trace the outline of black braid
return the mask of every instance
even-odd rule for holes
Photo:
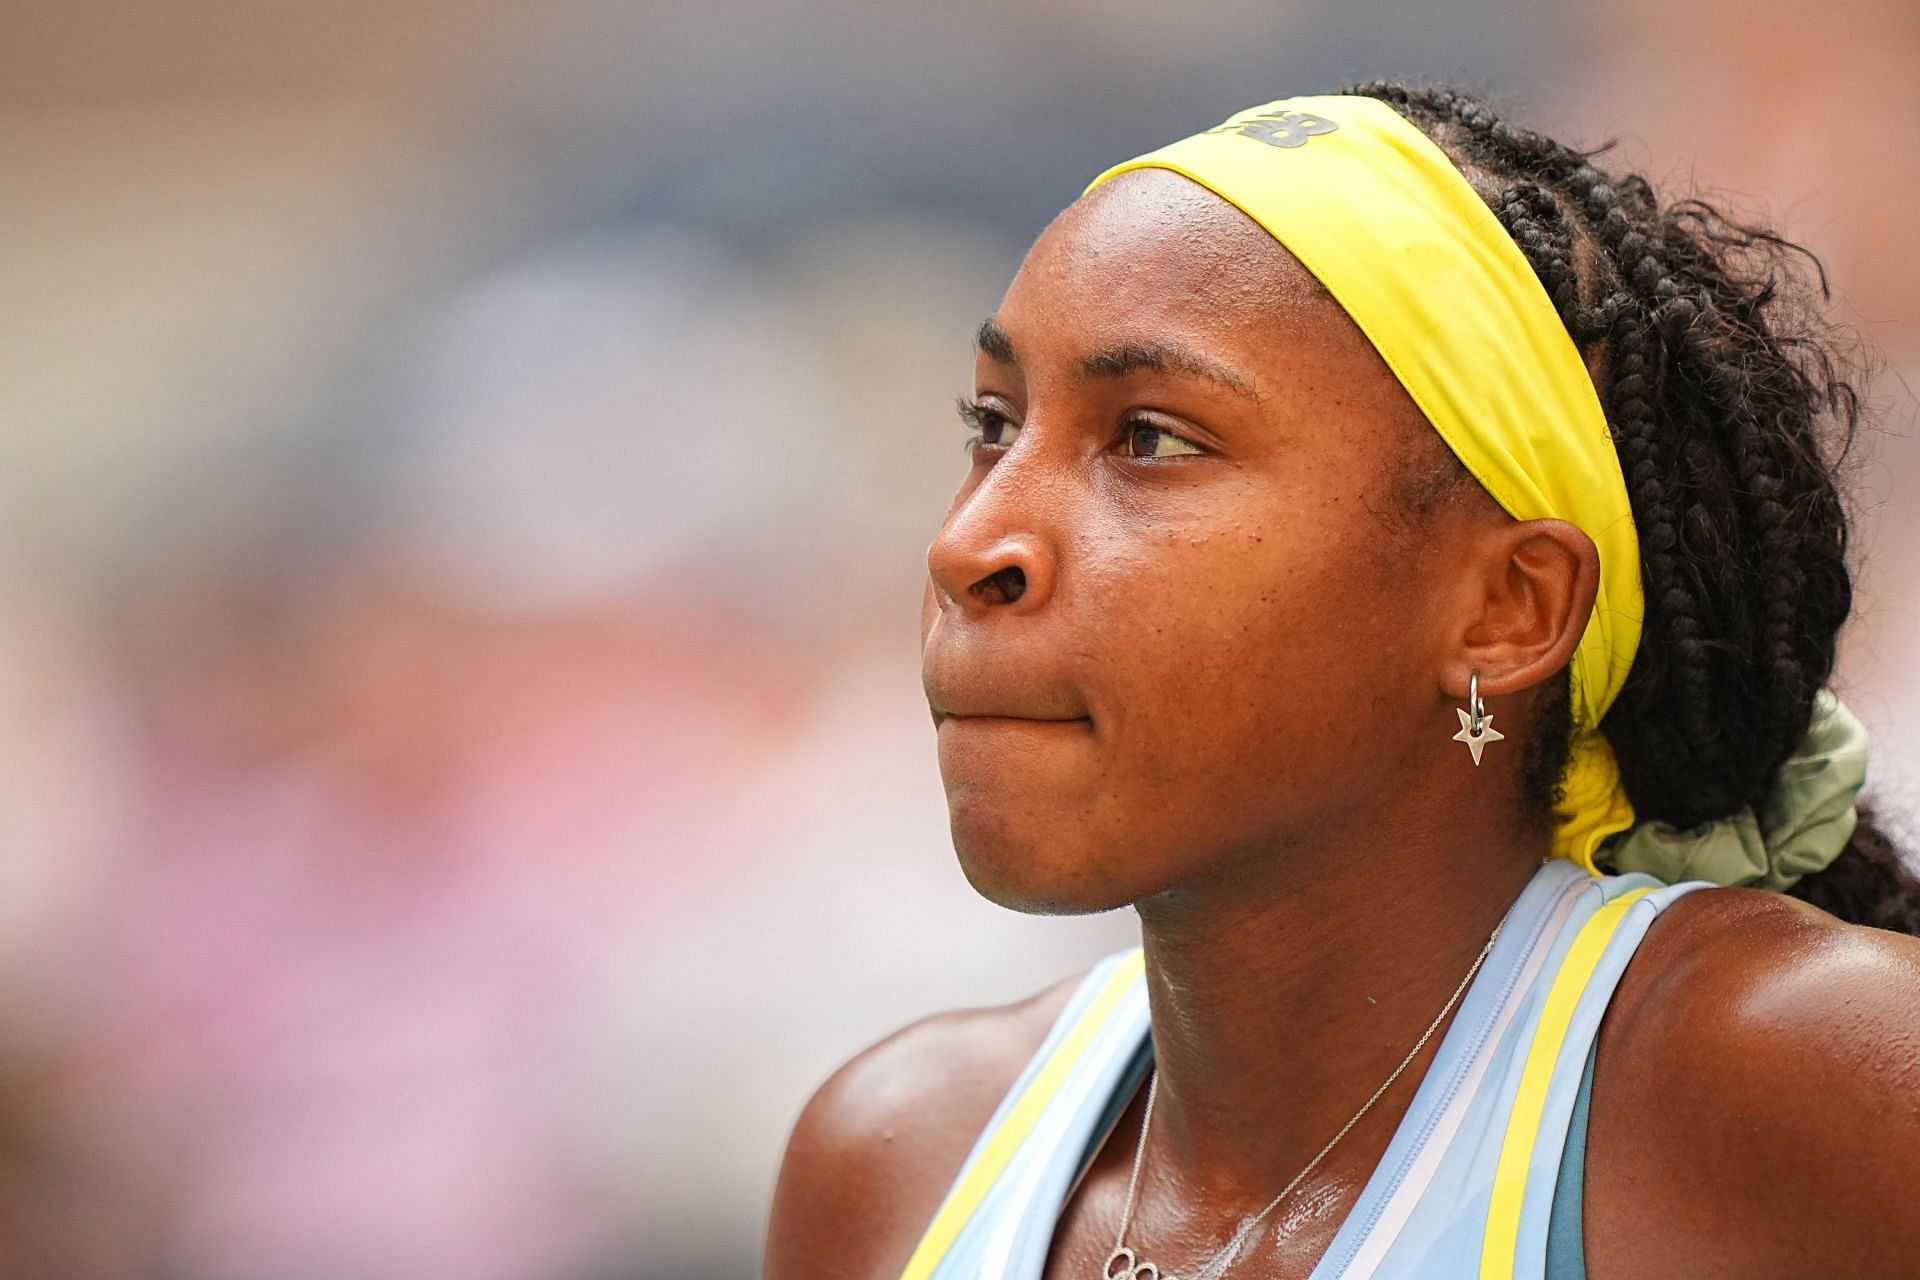
[[[1602,723],[1638,815],[1688,828],[1760,802],[1809,727],[1815,695],[1833,673],[1839,630],[1852,606],[1847,517],[1835,478],[1862,415],[1832,331],[1796,308],[1792,290],[1810,263],[1823,301],[1827,280],[1812,255],[1763,228],[1742,223],[1697,198],[1664,205],[1643,176],[1609,177],[1583,152],[1509,124],[1479,97],[1453,89],[1372,82],[1347,91],[1382,99],[1428,134],[1458,164],[1521,248],[1591,366],[1616,443],[1640,539],[1646,615],[1641,645],[1622,692]],[[1858,834],[1833,868],[1802,881],[1793,893],[1852,921],[1920,934],[1920,887],[1890,840],[1864,814]],[[1571,729],[1562,679],[1543,706],[1545,728],[1530,747],[1526,777],[1536,807],[1549,807]]]

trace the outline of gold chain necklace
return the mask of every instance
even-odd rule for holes
[[[1388,1077],[1325,1146],[1254,1217],[1246,1221],[1221,1251],[1196,1274],[1193,1280],[1219,1280],[1255,1229],[1322,1161],[1383,1096],[1418,1055],[1461,998],[1489,954],[1502,929],[1497,925],[1479,954],[1436,1017]],[[1156,1069],[1149,1084],[1147,1101],[1134,1157],[1122,1216],[1113,1249],[1102,1272],[1106,1280],[1179,1280],[1150,1260],[1142,1259],[1125,1241],[1135,1207],[1138,1184],[1157,1093],[1158,1074]]]

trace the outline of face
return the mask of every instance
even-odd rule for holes
[[[1411,763],[1427,755],[1425,710],[1435,705],[1445,625],[1434,591],[1447,555],[1446,524],[1407,516],[1406,479],[1447,465],[1444,448],[1357,328],[1293,257],[1240,212],[1171,172],[1130,173],[1074,204],[1038,240],[983,334],[976,365],[971,465],[930,553],[923,621],[924,674],[956,848],[971,882],[992,900],[1029,911],[1102,910],[1215,878],[1255,873],[1303,856],[1332,827],[1388,812]]]

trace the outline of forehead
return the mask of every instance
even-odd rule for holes
[[[1177,337],[1239,361],[1256,377],[1275,361],[1299,374],[1305,353],[1340,364],[1347,376],[1371,373],[1394,381],[1365,337],[1324,288],[1292,255],[1246,214],[1194,182],[1165,169],[1131,170],[1080,198],[1049,226],[1032,248],[1002,303],[997,319],[1019,339],[1023,328],[1088,350],[1118,342]]]

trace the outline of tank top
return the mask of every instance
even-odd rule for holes
[[[1581,1276],[1578,1217],[1587,1084],[1600,1021],[1632,954],[1661,910],[1706,881],[1669,886],[1641,873],[1598,877],[1557,858],[1542,866],[1510,908],[1499,937],[1465,995],[1387,1149],[1309,1280],[1555,1280]],[[1087,975],[979,1137],[904,1271],[902,1280],[1040,1280],[1061,1209],[1152,1065],[1152,1046],[1142,953],[1137,947],[1104,960]]]

